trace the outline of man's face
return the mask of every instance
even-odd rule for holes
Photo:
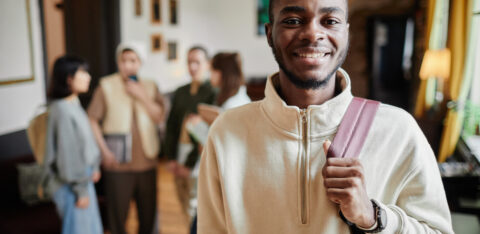
[[[276,0],[272,10],[273,16],[273,22],[266,24],[267,37],[277,62],[280,68],[280,74],[286,76],[295,85],[299,88],[308,89],[316,89],[325,85],[344,61],[348,50],[348,31],[349,25],[347,21],[347,6],[345,0]]]
[[[125,51],[117,58],[117,62],[119,71],[122,77],[126,77],[130,76],[137,75],[138,72],[141,66],[141,62],[139,58],[135,52],[133,51]]]
[[[208,70],[209,66],[209,62],[205,54],[202,50],[193,50],[188,53],[188,69],[190,74],[193,81],[199,81],[204,78],[205,72]]]

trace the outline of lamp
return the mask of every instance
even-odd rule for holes
[[[421,79],[425,80],[432,77],[437,78],[444,80],[448,79],[450,75],[451,63],[451,53],[449,49],[432,50],[428,49],[425,53],[422,63],[419,75]]]

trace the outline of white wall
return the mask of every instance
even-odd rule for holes
[[[40,19],[38,1],[34,0],[29,0],[31,21],[33,45],[34,67],[34,81],[0,86],[0,135],[23,129],[27,126],[28,122],[33,116],[36,109],[40,104],[45,103],[44,80],[43,70],[42,43]],[[24,1],[11,0],[20,4],[7,4],[12,11],[24,9],[16,9],[13,7],[25,7]],[[7,45],[11,48],[24,47],[22,40],[15,42],[11,42]],[[14,28],[22,26],[14,25],[22,22],[15,19],[8,20],[9,27]],[[8,70],[17,69],[12,67],[6,67],[0,64],[2,72],[8,73]],[[4,7],[7,2],[1,1],[0,8]],[[0,36],[0,44],[4,45],[3,36]]]
[[[170,25],[169,20],[169,0],[161,0],[162,14],[162,24],[154,25],[150,23],[150,0],[142,0],[142,17],[136,17],[134,13],[134,0],[121,0],[121,41],[143,41],[149,50],[148,60],[140,72],[141,75],[155,79],[163,92],[172,91],[180,85],[189,82],[189,78],[186,63],[186,53],[191,46],[199,44],[207,48],[210,54],[225,50],[230,51],[237,51],[242,55],[244,71],[247,78],[255,76],[266,76],[278,69],[266,40],[266,36],[258,36],[256,32],[256,25],[257,15],[256,10],[257,0],[177,0],[178,8],[178,25]],[[172,62],[167,60],[167,50],[166,43],[163,51],[159,53],[151,53],[150,46],[150,36],[155,33],[162,33],[165,42],[176,41],[178,49],[178,61]]]

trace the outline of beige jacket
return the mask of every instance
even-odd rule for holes
[[[104,93],[107,110],[105,117],[102,124],[102,129],[104,134],[130,134],[133,115],[135,112],[137,125],[139,131],[143,149],[147,157],[151,159],[156,158],[160,149],[160,141],[157,130],[157,126],[150,118],[147,111],[144,106],[133,98],[129,96],[125,90],[125,84],[121,77],[118,73],[116,73],[100,79],[100,85]],[[153,81],[147,81],[139,80],[140,84],[145,88],[148,96],[154,100],[157,87]]]
[[[346,72],[341,69],[336,73],[343,90],[339,95],[321,105],[310,106],[304,111],[294,106],[287,106],[277,93],[274,86],[278,81],[278,76],[273,76],[268,79],[264,100],[246,105],[226,112],[214,122],[200,164],[198,207],[198,229],[200,234],[233,233],[246,233],[271,234],[286,233],[290,234],[311,233],[350,233],[347,225],[339,218],[339,207],[327,199],[321,171],[326,160],[321,144],[327,139],[332,140],[349,103],[353,97],[350,90],[350,81]],[[427,141],[413,118],[402,110],[392,106],[381,104],[359,157],[364,168],[367,192],[370,197],[379,201],[387,213],[387,228],[381,233],[453,233],[449,210],[435,157]],[[305,151],[306,159],[302,159]]]

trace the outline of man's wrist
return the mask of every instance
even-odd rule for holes
[[[367,228],[359,226],[360,225],[356,225],[357,228],[363,231],[371,231],[375,230],[378,226],[378,222],[375,220],[374,224],[370,227]]]
[[[362,218],[363,222],[361,223],[356,223],[355,226],[360,229],[364,231],[369,230],[374,230],[378,224],[376,214],[376,210],[374,205],[372,201],[368,200],[370,205],[369,208],[369,212],[366,212],[364,213],[365,215],[363,219]]]
[[[375,224],[371,227],[367,229],[364,228],[356,225],[357,228],[367,233],[375,233],[383,231],[386,228],[387,222],[386,212],[375,199],[371,199],[371,201],[374,211]]]

